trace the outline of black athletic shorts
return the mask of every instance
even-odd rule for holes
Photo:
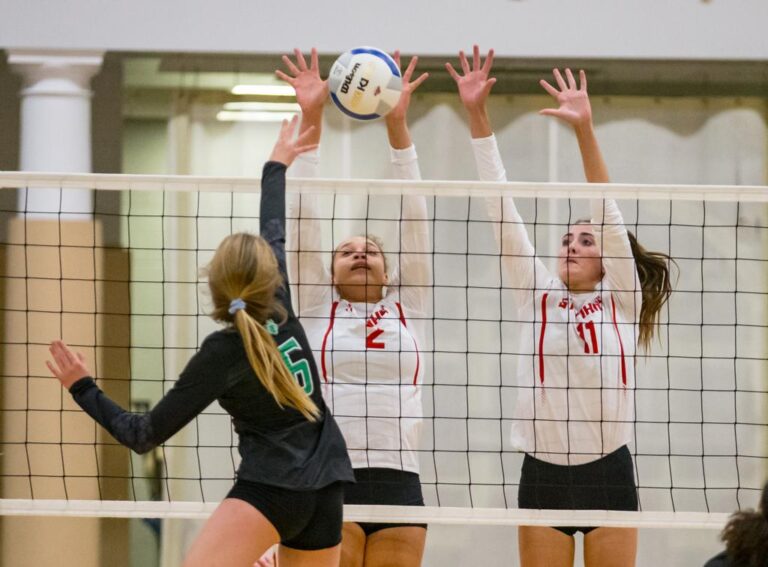
[[[637,491],[634,478],[634,469],[631,455],[626,445],[613,452],[595,461],[580,465],[566,466],[552,464],[535,458],[527,454],[524,459],[518,495],[518,507],[528,509],[582,510],[617,510],[636,511],[638,507]],[[581,530],[585,534],[594,529],[593,527],[555,527],[570,536]]]
[[[345,504],[366,505],[425,506],[419,477],[417,473],[393,469],[379,468],[354,469],[356,484],[346,484],[344,500]],[[384,529],[398,527],[420,527],[427,528],[426,524],[388,523],[358,522],[367,536]]]
[[[238,479],[226,497],[239,499],[251,504],[269,520],[279,533],[282,545],[299,550],[317,550],[337,546],[341,541],[341,531],[343,520],[343,508],[344,482],[337,482],[320,489],[307,491],[296,491]]]

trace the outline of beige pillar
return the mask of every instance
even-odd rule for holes
[[[55,338],[62,338],[85,355],[102,387],[123,406],[129,402],[129,345],[128,264],[127,251],[104,250],[99,223],[93,220],[91,190],[62,191],[53,188],[18,192],[26,214],[8,220],[0,230],[0,304],[2,308],[0,358],[0,498],[71,499],[123,499],[127,497],[128,454],[79,409],[46,368],[47,346]],[[9,52],[9,64],[23,76],[21,115],[21,167],[27,170],[88,172],[91,164],[90,116],[90,79],[101,65],[101,53],[16,51]],[[127,520],[12,517],[0,519],[0,565],[19,567],[46,565],[88,567],[129,565]]]

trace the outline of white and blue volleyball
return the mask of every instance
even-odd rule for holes
[[[332,66],[329,77],[329,88],[331,97],[336,106],[346,115],[356,120],[372,120],[385,116],[398,103],[402,88],[402,77],[396,62],[386,53],[374,47],[358,47],[342,54]]]

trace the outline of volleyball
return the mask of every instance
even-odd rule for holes
[[[331,97],[335,105],[346,115],[357,120],[373,120],[385,116],[398,103],[402,87],[402,77],[396,62],[386,53],[374,47],[358,47],[344,53],[334,62],[329,75],[329,88]]]

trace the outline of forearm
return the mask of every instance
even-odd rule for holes
[[[319,108],[303,109],[301,117],[301,122],[298,135],[302,135],[311,128],[314,127],[313,132],[306,138],[306,144],[309,145],[319,144],[321,137],[323,110],[322,104]]]
[[[493,133],[486,107],[484,105],[480,107],[470,108],[466,108],[468,116],[471,136],[474,139],[490,137]]]
[[[264,233],[267,227],[275,220],[279,224],[284,226],[285,220],[285,180],[286,166],[280,162],[270,161],[264,165],[261,182],[262,186],[260,205],[260,232],[266,237]]]
[[[108,397],[95,383],[92,378],[86,377],[76,382],[70,390],[75,402],[98,423],[103,427],[118,441],[125,446],[139,453],[148,452],[164,440],[156,440],[149,414],[135,414],[126,411]]]
[[[607,183],[610,181],[606,165],[601,153],[595,132],[591,122],[585,125],[575,127],[574,129],[578,142],[583,164],[586,180],[591,183]]]
[[[389,143],[393,149],[400,150],[406,149],[413,145],[406,119],[402,118],[390,118],[389,116],[385,119]]]
[[[290,280],[287,269],[285,250],[286,237],[285,226],[286,212],[285,183],[286,165],[275,161],[268,161],[264,166],[261,180],[260,223],[260,235],[270,246],[278,262],[279,267],[287,286]]]

